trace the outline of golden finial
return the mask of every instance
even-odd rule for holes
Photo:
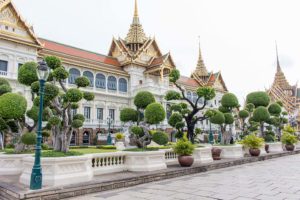
[[[277,66],[277,72],[281,71],[280,63],[279,60],[278,53],[277,42],[275,39],[276,52]]]
[[[135,4],[134,17],[138,17],[138,13],[137,0],[135,0]]]

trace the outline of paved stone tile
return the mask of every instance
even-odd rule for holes
[[[83,200],[87,199],[94,200],[113,200],[117,199],[128,200],[126,199],[134,200],[138,199],[143,200],[169,200],[174,199],[205,200],[300,200],[300,155],[294,155],[280,158],[223,169],[216,170],[204,173],[175,178],[163,181],[145,184],[134,187],[111,191],[74,198],[72,199]]]

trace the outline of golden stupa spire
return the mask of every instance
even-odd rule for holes
[[[199,75],[197,76],[208,76],[208,72],[204,63],[204,61],[202,57],[201,49],[200,44],[200,35],[199,38],[199,52],[197,65],[196,70],[195,72]]]
[[[143,44],[147,39],[146,35],[145,34],[141,24],[140,23],[139,19],[138,12],[137,0],[135,0],[135,4],[133,20],[126,38],[125,39],[126,43],[129,44]],[[135,48],[133,49],[136,50],[139,48],[139,47]]]
[[[277,43],[275,40],[276,52],[277,66],[277,72],[280,72],[281,70],[279,59],[278,52]]]

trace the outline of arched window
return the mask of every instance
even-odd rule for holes
[[[100,88],[105,89],[106,87],[106,77],[102,74],[100,73],[96,75],[96,88]]]
[[[127,92],[127,80],[123,78],[120,78],[119,81],[119,91],[123,92]]]
[[[192,99],[193,103],[196,103],[198,97],[199,96],[195,93],[192,94]]]
[[[69,75],[68,82],[71,84],[75,84],[75,80],[80,76],[80,71],[77,69],[73,68],[69,70]]]
[[[187,92],[187,98],[192,101],[192,96],[191,92]]]
[[[83,76],[87,77],[89,79],[90,83],[90,85],[88,86],[93,87],[94,85],[94,78],[93,73],[89,71],[85,71],[84,73],[83,71]]]
[[[75,146],[76,144],[76,131],[73,131],[72,134],[70,144],[71,146]]]
[[[115,77],[114,76],[110,76],[109,75],[108,80],[107,86],[109,90],[117,90],[117,81]]]
[[[84,145],[89,145],[90,143],[90,133],[87,131],[86,130],[83,134],[83,138],[82,143]]]

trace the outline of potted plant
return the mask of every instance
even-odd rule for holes
[[[123,140],[124,140],[124,134],[120,133],[116,133],[115,137],[116,143],[115,145],[117,150],[124,150],[125,148]]]
[[[249,152],[251,156],[259,156],[260,154],[260,148],[263,147],[264,143],[264,139],[256,136],[255,134],[249,134],[251,135],[247,135],[243,140],[242,143],[244,146],[249,148]]]
[[[212,155],[213,160],[221,160],[221,155],[222,149],[217,147],[214,147],[211,149]]]
[[[194,146],[187,138],[183,137],[182,139],[178,140],[176,144],[173,147],[174,152],[177,154],[178,154],[178,160],[181,166],[184,167],[189,167],[193,164],[194,160],[193,156],[192,155],[195,147]]]
[[[275,133],[270,129],[268,129],[265,133],[264,139],[265,141],[266,142],[265,145],[265,150],[268,154],[269,152],[269,144],[266,144],[268,143],[272,143],[276,141]]]
[[[281,141],[284,145],[285,143],[286,150],[289,151],[293,151],[295,149],[295,145],[293,144],[296,144],[298,141],[297,136],[294,135],[287,132],[286,132],[282,135],[281,140]]]

